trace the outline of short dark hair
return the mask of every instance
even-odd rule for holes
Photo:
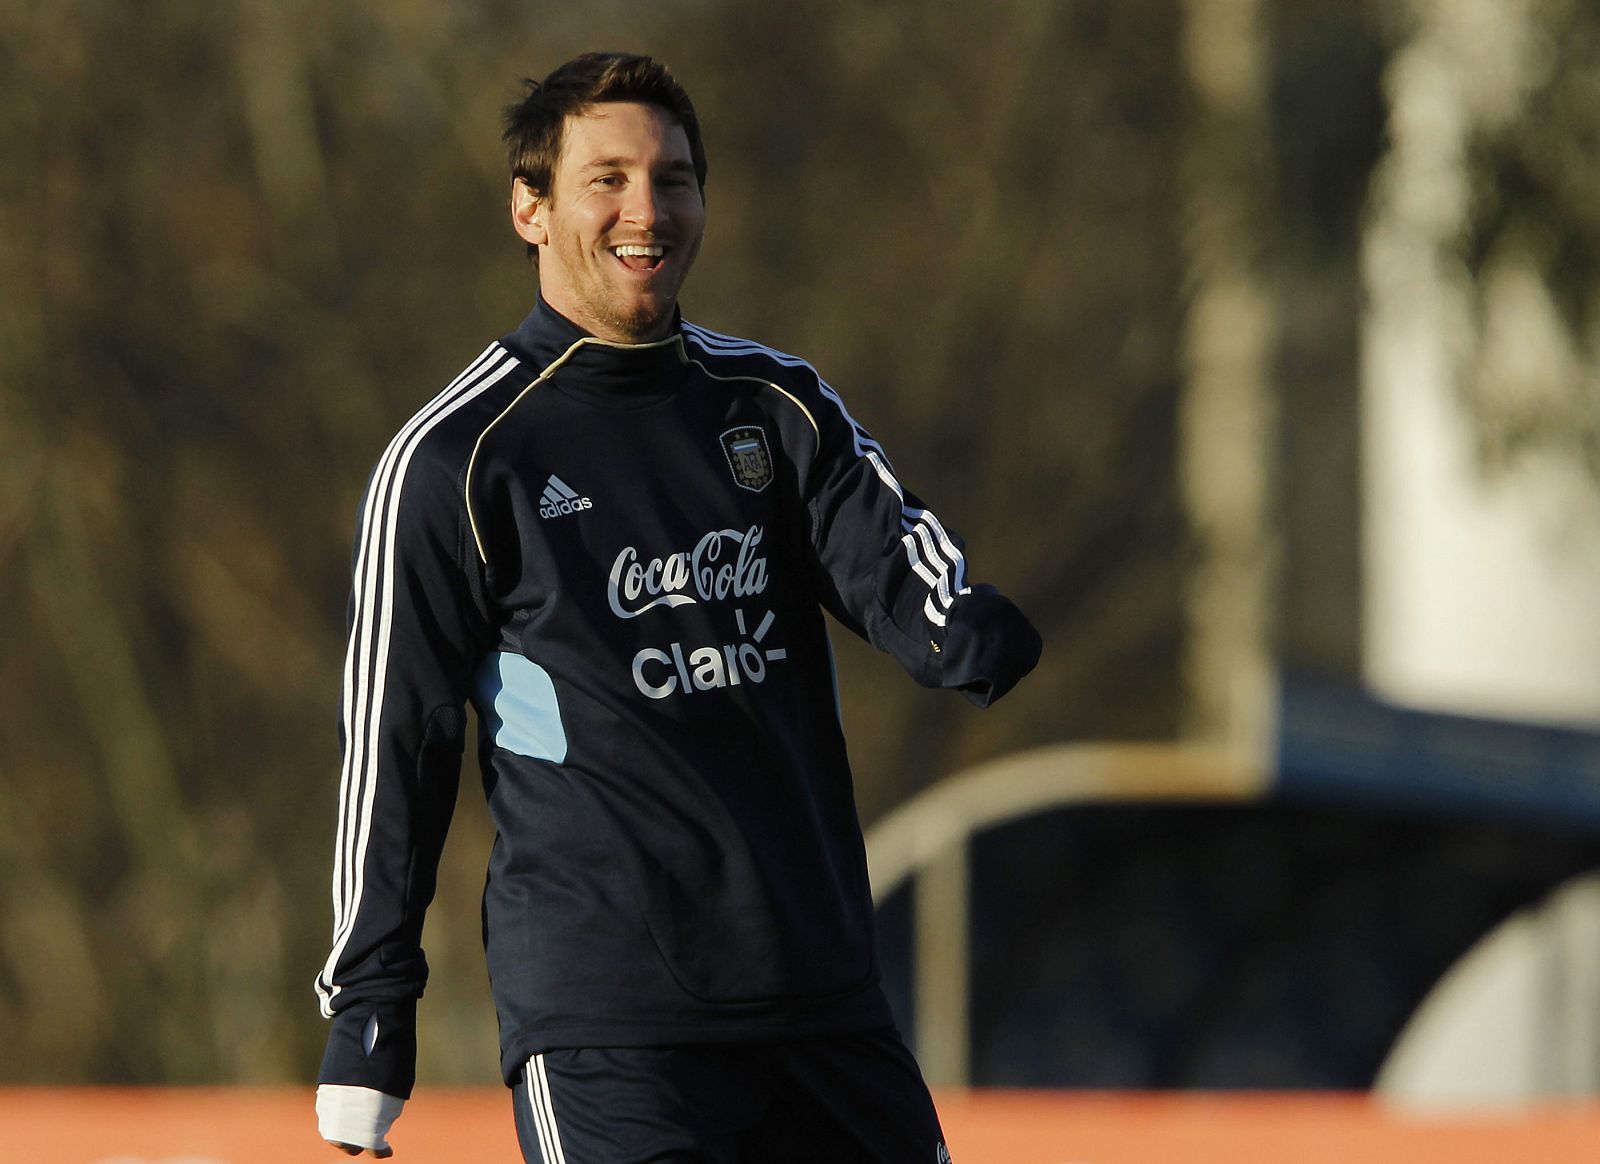
[[[547,198],[563,144],[566,119],[599,104],[611,102],[635,102],[662,107],[685,131],[697,180],[703,195],[707,166],[697,115],[686,92],[663,64],[645,55],[592,51],[561,64],[542,81],[524,79],[525,96],[505,109],[502,139],[507,147],[511,178],[524,180],[539,197]]]

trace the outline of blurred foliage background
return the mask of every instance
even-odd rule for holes
[[[867,648],[841,641],[840,664],[863,818],[868,822],[939,776],[1013,748],[1070,738],[1167,739],[1206,728],[1215,677],[1195,664],[1196,578],[1219,552],[1184,477],[1185,408],[1198,353],[1247,347],[1277,500],[1246,519],[1280,582],[1272,609],[1246,612],[1271,652],[1335,676],[1355,672],[1359,592],[1354,509],[1363,207],[1386,144],[1385,71],[1447,4],[1293,0],[1020,0],[996,6],[892,0],[753,5],[717,0],[553,4],[496,0],[146,0],[5,0],[0,5],[0,1026],[0,1081],[269,1082],[309,1078],[324,1038],[309,984],[325,953],[337,773],[335,711],[354,509],[370,465],[401,421],[531,305],[533,278],[508,224],[497,118],[519,83],[590,47],[648,51],[670,63],[699,106],[710,158],[708,240],[683,302],[690,319],[811,358],[891,451],[900,472],[968,542],[977,577],[996,582],[1030,612],[1049,644],[1040,672],[990,713],[917,689]],[[1558,291],[1579,378],[1563,383],[1559,419],[1469,381],[1487,460],[1549,446],[1596,466],[1594,278],[1600,229],[1600,13],[1577,0],[1471,1],[1536,30],[1541,61],[1512,115],[1474,139],[1471,233],[1459,255],[1467,285],[1516,254]],[[433,974],[422,1046],[424,1078],[481,1082],[496,1069],[476,910],[490,828],[468,779],[427,932]],[[1267,313],[1195,312],[1221,280]]]

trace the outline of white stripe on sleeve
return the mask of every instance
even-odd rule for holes
[[[341,990],[332,978],[354,926],[364,892],[364,865],[377,782],[378,740],[391,631],[396,568],[394,556],[400,497],[409,463],[422,439],[440,422],[504,377],[518,363],[502,347],[493,343],[467,370],[409,420],[384,451],[372,478],[362,516],[361,541],[354,572],[355,616],[346,653],[343,693],[344,758],[333,882],[334,944],[317,984],[324,1015],[332,1016],[332,1000]]]
[[[880,444],[852,417],[842,399],[809,362],[752,341],[721,335],[694,324],[684,323],[684,335],[708,353],[726,355],[761,354],[787,367],[804,368],[815,376],[820,390],[832,403],[850,429],[856,455],[868,461],[881,481],[901,500],[904,536],[900,539],[912,569],[931,590],[923,609],[930,622],[942,627],[956,596],[967,592],[964,556],[932,512],[906,503],[905,494]]]

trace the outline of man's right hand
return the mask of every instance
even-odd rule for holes
[[[394,1154],[385,1137],[390,1127],[401,1112],[405,1100],[368,1088],[343,1085],[322,1084],[317,1089],[316,1108],[320,1133],[325,1140],[348,1155],[355,1156],[370,1151],[375,1158],[384,1159]]]

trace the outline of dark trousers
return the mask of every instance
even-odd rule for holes
[[[888,1029],[770,1044],[552,1050],[530,1059],[514,1092],[517,1133],[527,1164],[719,1164],[949,1164],[933,1103],[915,1061],[894,1029]]]

